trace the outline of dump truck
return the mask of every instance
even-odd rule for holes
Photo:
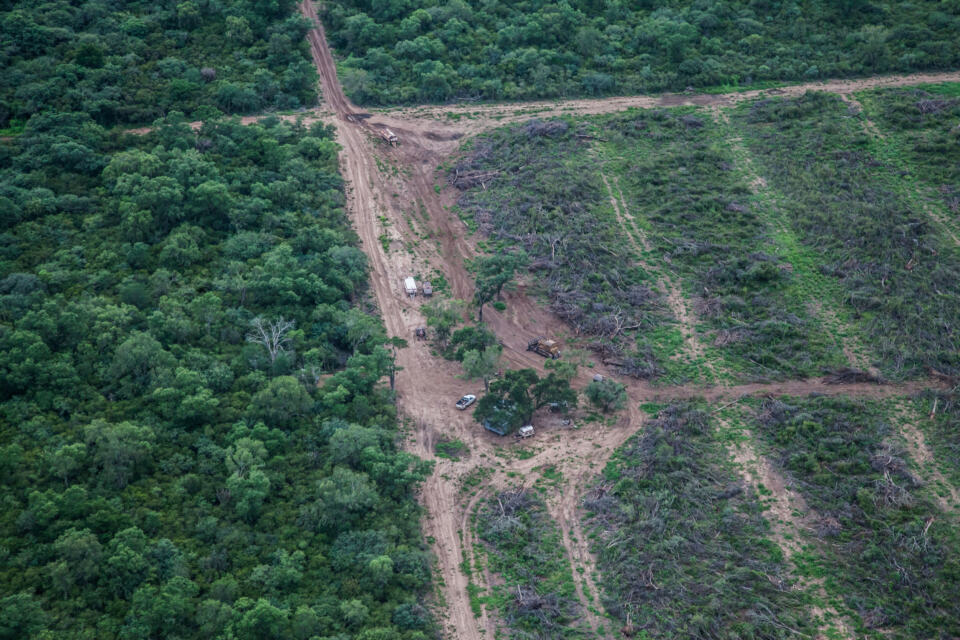
[[[552,359],[558,359],[560,356],[559,342],[539,336],[528,342],[527,350]]]
[[[425,298],[432,297],[433,291],[431,282],[424,282],[422,285],[422,293]]]
[[[412,276],[407,276],[409,277],[404,278],[403,285],[404,283],[404,289],[406,293],[409,297],[414,297],[417,293],[417,286],[415,280]]]
[[[392,146],[397,146],[399,141],[398,136],[394,133],[388,128],[380,129],[380,134],[382,138],[386,141]]]

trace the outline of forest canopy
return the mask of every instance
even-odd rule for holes
[[[397,417],[392,394],[380,381],[393,367],[383,327],[366,303],[367,263],[348,224],[332,129],[268,121],[247,127],[234,120],[208,120],[196,133],[175,113],[146,136],[111,135],[86,114],[44,114],[32,116],[22,134],[0,146],[0,501],[0,638],[89,638],[135,640],[151,638],[425,638],[432,624],[417,598],[431,577],[412,491],[429,468],[395,446]]]
[[[174,109],[199,118],[201,107],[212,106],[227,114],[312,106],[316,100],[316,72],[308,57],[305,35],[309,24],[293,12],[293,0],[172,0],[117,2],[98,0],[79,2],[55,0],[45,3],[0,1],[0,128],[20,129],[32,114],[54,110],[86,112],[100,125],[148,123]]]
[[[827,77],[953,68],[960,64],[960,0],[920,0],[913,2],[872,2],[868,0],[786,0],[672,0],[668,2],[611,0],[518,1],[494,0],[341,0],[324,3],[328,37],[342,57],[341,76],[347,94],[359,104],[380,104],[610,95],[765,82],[809,80]]]

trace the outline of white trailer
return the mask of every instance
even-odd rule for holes
[[[406,294],[410,297],[416,296],[417,292],[417,286],[415,280],[412,276],[408,276],[403,280],[404,287]]]

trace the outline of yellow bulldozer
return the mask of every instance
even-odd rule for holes
[[[559,342],[539,336],[528,342],[527,350],[552,359],[557,359],[561,356]]]

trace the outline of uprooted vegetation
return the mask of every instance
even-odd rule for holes
[[[782,204],[802,242],[823,253],[822,273],[839,280],[846,290],[846,301],[873,344],[885,372],[892,377],[904,378],[923,375],[929,367],[953,375],[960,373],[960,354],[956,349],[960,324],[960,253],[946,243],[924,212],[913,210],[897,187],[902,176],[871,152],[871,142],[839,97],[822,93],[809,93],[799,98],[759,100],[740,110],[735,119],[757,161],[762,165],[770,186],[784,195]]]
[[[780,550],[767,537],[768,525],[762,516],[762,508],[753,490],[743,487],[713,433],[708,414],[689,404],[668,406],[615,454],[598,483],[585,500],[594,547],[603,576],[605,610],[653,638],[696,637],[725,638],[787,638],[799,633],[810,633],[810,621],[800,606],[800,593],[793,590]]]
[[[930,427],[926,431],[928,444],[932,447],[935,457],[956,487],[960,488],[960,388],[955,387],[948,391],[928,391],[916,401],[919,413],[929,415]]]
[[[615,361],[623,373],[639,377],[654,377],[661,369],[651,349],[636,350],[629,337],[639,331],[652,329],[667,318],[662,297],[649,275],[631,259],[631,249],[612,212],[602,206],[604,192],[595,157],[588,154],[588,136],[568,122],[531,120],[525,124],[503,128],[477,138],[449,174],[450,183],[464,191],[458,205],[475,221],[481,231],[503,245],[523,248],[531,259],[529,270],[537,276],[550,300],[552,310],[572,326],[576,332],[593,340],[591,346]]]
[[[495,588],[493,599],[500,611],[502,619],[515,633],[517,638],[583,638],[582,630],[573,626],[580,616],[572,575],[557,526],[549,517],[542,499],[532,491],[521,488],[503,491],[483,502],[477,514],[477,525],[480,537],[487,545],[491,570],[502,576],[503,584]]]
[[[910,162],[921,170],[916,172],[917,177],[935,189],[952,215],[954,222],[960,221],[960,126],[960,85],[953,84],[924,88],[903,88],[873,91],[865,97],[864,103],[870,114],[880,127],[892,133],[900,143]]]
[[[925,494],[918,479],[913,476],[882,407],[872,402],[842,398],[812,397],[808,399],[764,400],[760,407],[756,431],[774,450],[774,460],[820,518],[814,532],[820,539],[827,588],[843,598],[850,610],[858,613],[866,628],[881,629],[888,638],[951,637],[960,633],[960,602],[955,595],[960,575],[956,533]]]
[[[840,364],[839,351],[808,311],[808,299],[797,290],[791,264],[778,255],[770,240],[760,205],[743,178],[735,169],[730,150],[714,123],[692,109],[632,111],[605,119],[601,124],[604,138],[610,141],[601,148],[612,159],[609,166],[621,176],[619,183],[629,208],[649,225],[647,236],[664,269],[674,272],[690,283],[696,316],[710,328],[712,342],[747,378],[780,378],[813,375]]]

